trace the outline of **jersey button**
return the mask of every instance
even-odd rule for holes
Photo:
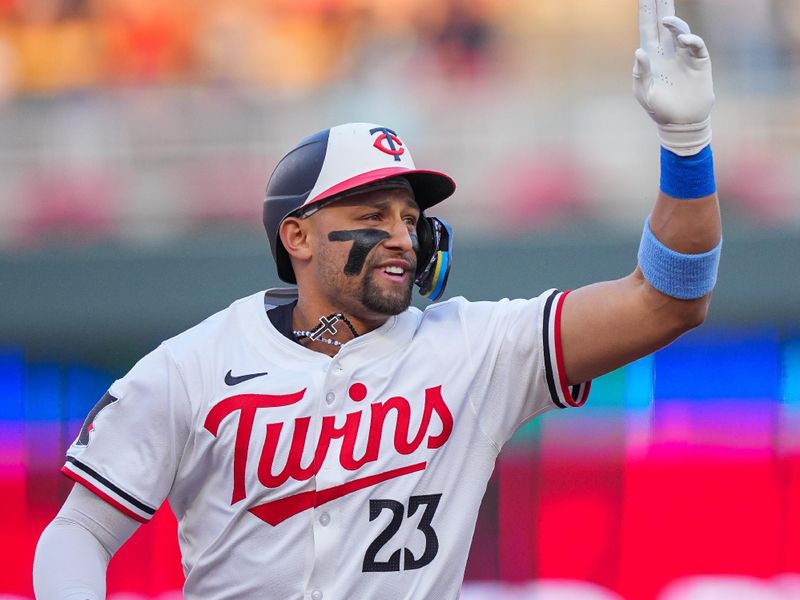
[[[327,403],[329,405],[333,403],[335,399],[335,395],[333,391],[326,393],[325,399]]]
[[[323,592],[317,589],[316,589],[311,592],[311,599],[314,600],[322,600],[323,596]]]
[[[330,516],[327,512],[323,512],[325,513],[322,513],[319,519],[321,525],[323,526],[327,526],[330,522]]]

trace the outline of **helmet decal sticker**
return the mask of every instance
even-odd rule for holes
[[[400,156],[405,153],[405,149],[403,143],[397,135],[395,131],[385,127],[377,127],[370,130],[371,136],[379,132],[382,134],[376,138],[373,144],[374,147],[385,153],[393,156],[395,161],[401,161]]]

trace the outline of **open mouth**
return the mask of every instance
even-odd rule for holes
[[[405,282],[408,276],[409,271],[402,267],[395,265],[376,268],[382,276],[382,277],[391,281],[398,283]]]

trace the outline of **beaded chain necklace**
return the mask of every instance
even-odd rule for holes
[[[296,340],[308,339],[311,341],[322,342],[337,347],[341,347],[344,343],[329,337],[323,337],[323,334],[328,333],[335,336],[338,331],[335,326],[339,321],[344,322],[354,337],[358,337],[358,333],[350,321],[341,313],[332,313],[329,315],[320,317],[320,325],[313,330],[293,330],[293,335]]]

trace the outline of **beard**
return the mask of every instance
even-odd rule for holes
[[[409,276],[407,284],[404,289],[397,289],[390,291],[385,290],[375,281],[373,269],[368,269],[362,280],[360,288],[360,299],[363,306],[377,313],[392,316],[402,313],[411,305],[413,286],[413,276]]]
[[[330,303],[346,314],[355,316],[362,315],[364,308],[376,315],[394,316],[402,313],[410,306],[412,297],[416,264],[415,256],[403,256],[410,264],[409,280],[403,285],[381,285],[374,267],[379,263],[379,258],[373,257],[362,266],[360,281],[355,277],[346,275],[343,270],[343,265],[337,260],[323,260],[318,263],[316,278],[321,284]]]

